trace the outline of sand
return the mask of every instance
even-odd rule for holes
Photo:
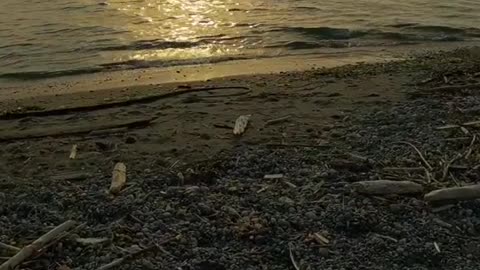
[[[474,85],[480,81],[479,48],[472,48],[449,52],[429,54],[403,61],[271,74],[217,78],[204,82],[183,82],[96,91],[94,100],[85,91],[1,101],[6,111],[1,120],[0,201],[1,224],[0,242],[22,246],[67,219],[85,222],[85,226],[50,249],[43,255],[28,263],[35,269],[46,269],[44,265],[67,265],[71,268],[94,269],[137,250],[168,241],[137,258],[128,258],[119,269],[292,269],[292,258],[304,269],[472,269],[478,267],[480,215],[478,202],[455,203],[441,211],[423,201],[423,194],[395,196],[370,196],[357,194],[350,189],[350,183],[375,179],[408,180],[421,184],[427,192],[434,189],[477,182],[478,148],[473,140],[476,128],[436,130],[439,126],[476,120],[475,113],[478,106],[477,88],[435,91],[439,86]],[[117,161],[127,165],[127,189],[115,199],[104,193],[109,188],[112,169]],[[231,130],[239,115],[251,115],[247,131],[241,136],[235,136]],[[413,149],[400,141],[408,141],[419,147],[431,163],[430,178],[425,175],[424,164]],[[109,240],[101,245],[86,246],[75,243],[77,235],[84,237],[105,237]],[[76,159],[68,159],[74,143],[78,146]],[[283,174],[278,180],[263,179],[267,174]],[[456,153],[463,153],[469,149],[471,154],[452,160]],[[445,172],[445,164],[451,160],[452,169]],[[323,243],[316,233],[329,240]]]

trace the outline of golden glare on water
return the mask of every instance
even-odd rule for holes
[[[135,40],[158,40],[168,42],[177,42],[184,45],[174,49],[164,48],[135,51],[128,60],[152,60],[156,59],[169,60],[173,59],[180,60],[211,57],[237,54],[242,47],[241,41],[237,44],[232,44],[233,40],[228,40],[228,45],[222,44],[221,38],[225,32],[225,27],[234,26],[238,23],[229,8],[238,4],[230,0],[148,0],[137,2],[126,2],[122,0],[113,0],[108,2],[110,7],[127,16],[134,22],[124,26]],[[216,43],[202,44],[201,39],[215,38],[220,40]],[[235,28],[231,27],[232,34],[236,36]]]

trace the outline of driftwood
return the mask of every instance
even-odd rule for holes
[[[126,167],[124,163],[123,163],[118,162],[115,166],[113,172],[111,184],[109,191],[110,193],[115,195],[119,193],[126,183]]]
[[[264,125],[266,127],[270,125],[274,125],[288,120],[293,116],[289,115],[284,117],[279,118],[266,121]]]
[[[15,255],[1,265],[0,266],[0,270],[9,270],[14,269],[27,259],[39,252],[40,250],[56,238],[73,227],[75,226],[75,222],[70,220],[58,226],[53,229],[40,237],[31,244],[24,247]]]
[[[69,157],[69,159],[76,159],[78,146],[76,145],[78,144],[74,144],[72,147]]]
[[[0,119],[6,120],[15,119],[19,119],[31,116],[39,117],[40,116],[46,116],[63,115],[71,113],[79,112],[100,110],[105,109],[126,106],[142,103],[144,104],[154,102],[161,99],[173,97],[184,94],[196,92],[215,90],[223,90],[238,89],[249,90],[249,87],[237,86],[221,86],[217,87],[212,87],[192,88],[177,90],[172,91],[156,95],[152,95],[107,103],[103,103],[80,107],[62,108],[48,110],[38,111],[12,112],[8,112],[4,114],[0,115]]]
[[[235,123],[233,134],[238,135],[242,135],[245,131],[248,125],[249,120],[251,116],[252,115],[243,115],[238,117]]]
[[[380,180],[375,180],[373,181],[367,181],[357,182],[352,184],[352,188],[358,192],[363,194],[374,195],[404,194],[410,194],[419,193],[423,191],[423,186],[413,182],[407,181],[402,181]]]
[[[106,122],[106,121],[96,124],[87,124],[75,126],[63,126],[59,128],[43,129],[30,129],[22,131],[6,132],[0,132],[0,141],[8,141],[26,139],[40,138],[47,137],[56,137],[89,133],[95,130],[103,130],[115,128],[125,127],[132,128],[139,127],[143,127],[149,125],[155,118],[138,118],[140,119],[126,120],[122,120]]]
[[[480,184],[476,184],[478,185],[474,185],[459,187],[446,188],[432,191],[424,196],[424,199],[429,202],[450,201],[454,201],[471,200],[480,198]]]

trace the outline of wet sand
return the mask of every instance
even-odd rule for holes
[[[57,264],[82,269],[95,269],[115,259],[169,240],[135,259],[129,257],[119,269],[289,269],[294,261],[306,269],[460,269],[474,269],[478,266],[480,213],[478,202],[452,203],[442,211],[424,201],[423,194],[433,189],[477,183],[478,146],[473,139],[477,134],[475,126],[442,130],[435,129],[446,124],[460,124],[476,120],[478,97],[476,91],[480,79],[479,48],[474,48],[442,53],[431,53],[409,60],[275,74],[228,77],[196,82],[138,86],[133,89],[97,91],[94,99],[85,98],[88,92],[2,101],[7,111],[1,119],[0,201],[1,226],[0,242],[21,247],[50,228],[70,218],[86,225],[29,264],[35,269]],[[422,194],[378,196],[361,195],[352,191],[351,184],[361,181],[377,179],[406,180],[421,184],[425,190]],[[124,162],[127,166],[128,184],[126,190],[114,200],[106,194],[115,162]],[[252,114],[246,133],[241,136],[233,136],[232,129],[237,116]],[[109,240],[99,245],[84,246],[76,242],[77,235],[84,237],[105,237]],[[428,167],[412,148],[400,141],[408,141],[420,149],[431,163]],[[76,159],[68,159],[73,144],[79,145]],[[268,174],[283,174],[279,179],[263,179]],[[455,154],[471,152],[454,160]]]

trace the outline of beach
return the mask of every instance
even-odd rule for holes
[[[480,262],[480,205],[477,200],[451,200],[439,203],[429,202],[424,196],[434,190],[478,183],[480,154],[477,140],[480,80],[480,47],[466,47],[461,49],[417,53],[413,56],[364,58],[343,65],[319,67],[316,63],[284,71],[255,72],[191,77],[194,81],[182,80],[182,69],[174,68],[165,74],[178,74],[178,78],[161,83],[154,70],[140,78],[116,76],[104,79],[88,80],[68,85],[55,79],[29,92],[18,86],[4,87],[7,94],[1,99],[0,164],[0,242],[21,248],[66,220],[74,220],[79,226],[40,253],[23,262],[25,269],[96,269],[123,257],[117,269],[477,269]],[[356,183],[375,180],[407,181],[421,187],[420,191],[403,194],[365,194],[355,189]],[[117,196],[108,193],[114,167],[120,161],[127,166],[127,184]],[[244,134],[233,135],[235,120],[242,115],[251,116]],[[0,249],[0,263],[12,256],[12,250]],[[77,150],[74,158],[69,158],[74,144]],[[77,239],[102,239],[85,243]],[[196,73],[205,75],[207,66]],[[250,61],[239,69],[248,70]]]

